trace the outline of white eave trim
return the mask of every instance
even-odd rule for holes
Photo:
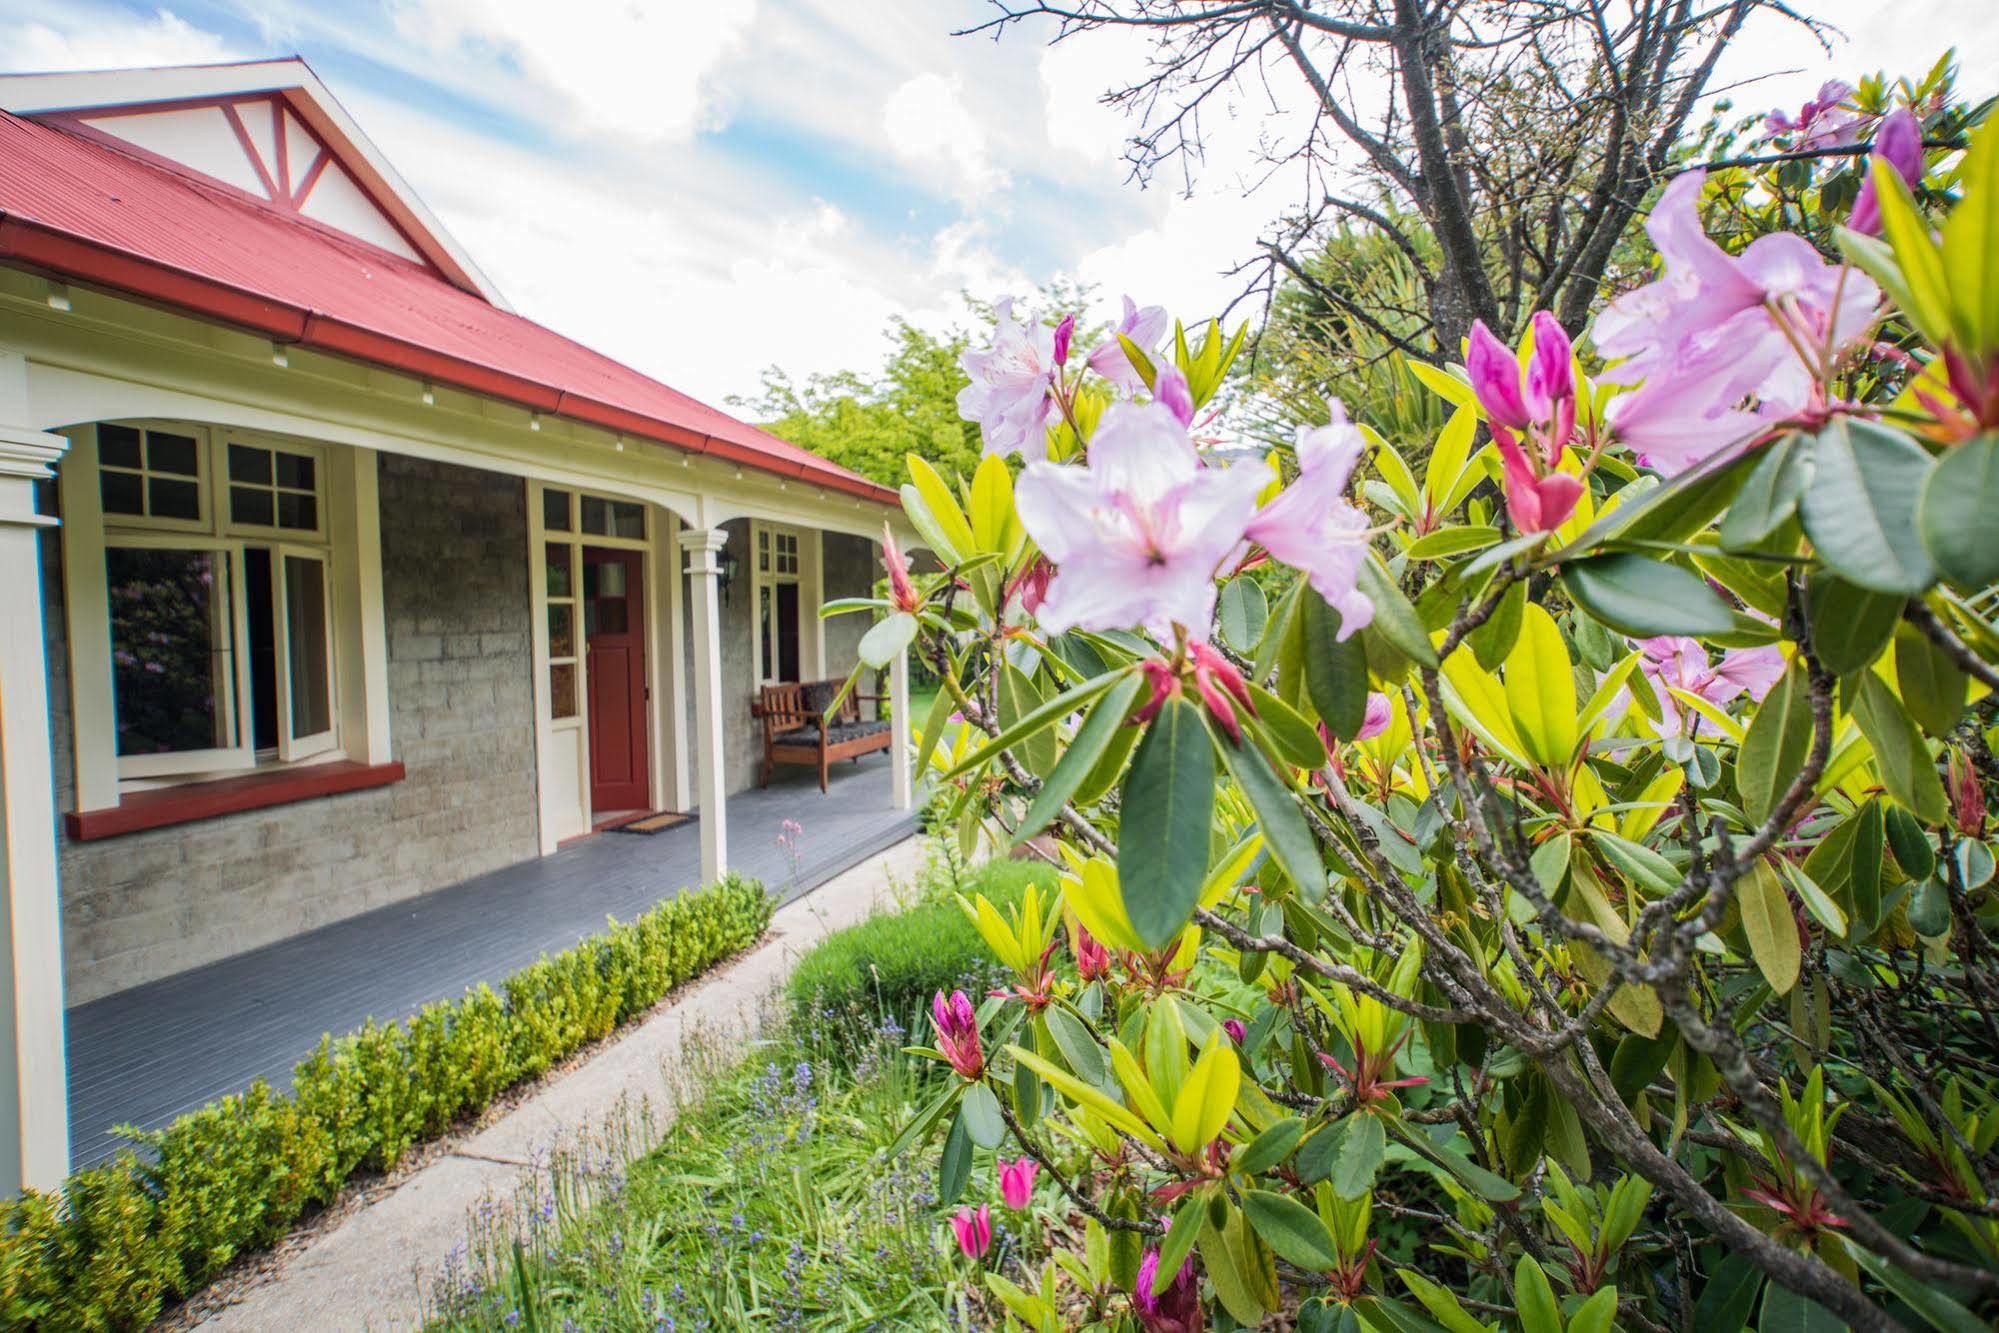
[[[240,63],[61,73],[0,75],[0,108],[20,116],[276,92],[281,93],[327,142],[355,178],[414,242],[417,249],[455,284],[474,291],[496,307],[512,312],[513,308],[302,59],[293,57]]]

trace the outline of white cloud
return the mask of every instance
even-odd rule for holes
[[[919,166],[940,168],[948,174],[953,193],[966,203],[977,204],[1006,184],[1007,176],[990,161],[986,134],[981,121],[965,106],[962,78],[930,72],[917,75],[900,85],[884,104],[881,126],[888,146],[904,160]]]
[[[128,11],[70,10],[60,28],[36,19],[0,24],[0,50],[5,50],[9,69],[47,71],[111,69],[166,64],[211,63],[237,58],[239,54],[220,37],[191,25],[170,10],[162,8],[143,18]]]
[[[399,0],[392,9],[397,28],[432,52],[471,58],[520,71],[520,76],[557,94],[582,126],[640,138],[683,139],[716,123],[718,94],[711,77],[718,65],[742,44],[756,10],[755,0],[704,0],[697,4],[651,5],[622,0]]]

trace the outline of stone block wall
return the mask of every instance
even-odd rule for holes
[[[393,756],[407,766],[406,780],[390,786],[86,843],[62,842],[59,849],[67,1001],[73,1005],[538,855],[525,488],[520,479],[386,454],[380,460],[382,558]],[[44,545],[51,709],[59,809],[73,809],[75,784],[58,538],[52,532]]]

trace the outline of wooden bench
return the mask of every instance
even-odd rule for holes
[[[881,717],[884,695],[850,693],[829,719],[822,716],[844,684],[843,680],[762,685],[751,712],[762,721],[764,754],[759,785],[767,788],[774,766],[779,763],[817,765],[822,794],[828,789],[828,767],[833,760],[858,758],[862,754],[891,748],[891,723]],[[862,720],[859,705],[865,699],[875,703],[875,720]]]

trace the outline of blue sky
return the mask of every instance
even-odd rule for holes
[[[710,402],[753,389],[763,366],[779,363],[797,374],[875,365],[890,315],[938,326],[955,318],[961,290],[989,299],[1064,278],[1092,284],[1106,308],[1124,291],[1196,320],[1225,305],[1241,288],[1225,271],[1252,252],[1257,234],[1292,202],[1288,180],[1244,194],[1258,134],[1293,115],[1283,97],[1208,123],[1217,150],[1192,192],[1132,184],[1119,158],[1129,124],[1094,99],[1144,53],[1121,35],[1046,47],[1046,32],[1020,31],[999,42],[950,34],[988,12],[983,0],[153,0],[0,0],[0,69],[115,68],[301,53],[519,310]],[[1841,25],[1852,38],[1830,57],[1794,30],[1751,32],[1724,79],[1768,76],[1739,100],[1758,106],[1796,100],[1857,60],[1901,70],[1929,63],[1941,33],[1957,35],[1974,88],[1999,88],[1999,33],[1985,0],[1809,0],[1804,7]]]

